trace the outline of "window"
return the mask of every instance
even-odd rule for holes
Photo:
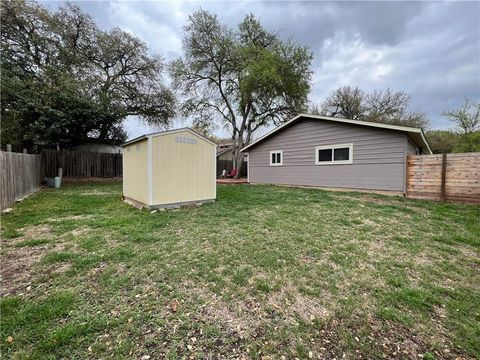
[[[353,160],[353,144],[341,144],[339,145],[317,146],[315,149],[315,165],[341,164],[352,164]]]
[[[270,166],[282,166],[283,164],[283,151],[281,150],[276,150],[274,151],[270,151]]]
[[[318,161],[331,161],[332,159],[332,149],[319,149],[318,152]]]

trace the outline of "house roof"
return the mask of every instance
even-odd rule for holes
[[[224,147],[217,147],[216,157],[217,156],[221,155],[229,151],[232,151],[233,147],[234,146],[228,146]]]
[[[431,154],[432,152],[423,132],[422,128],[408,127],[363,121],[315,115],[309,114],[299,114],[292,119],[274,129],[250,144],[241,149],[242,152],[256,145],[270,137],[279,131],[291,125],[302,118],[306,118],[315,120],[328,121],[371,127],[404,132],[408,134],[416,143],[424,148]]]
[[[201,138],[207,142],[211,144],[216,146],[216,144],[202,135],[195,131],[187,127],[183,127],[185,128],[181,128],[164,131],[148,133],[127,141],[120,146],[124,147],[130,145],[139,141],[153,137],[169,134],[185,131],[192,133],[192,134]]]

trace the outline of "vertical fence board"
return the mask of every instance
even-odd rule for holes
[[[37,190],[41,184],[42,174],[41,156],[21,153],[4,152],[0,150],[0,169],[1,185],[0,206],[1,210],[8,208],[16,201]]]
[[[42,164],[46,177],[53,177],[57,176],[59,167],[63,167],[63,177],[89,178],[107,178],[122,177],[122,154],[116,153],[100,153],[84,151],[68,151],[44,150],[42,153]]]
[[[407,161],[408,166],[407,173],[407,196],[413,198],[419,198],[471,203],[480,203],[480,153],[456,153],[454,154],[432,155],[412,155],[408,156]]]

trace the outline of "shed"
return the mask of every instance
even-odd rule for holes
[[[432,153],[421,129],[362,121],[305,114],[300,114],[242,149],[249,154],[248,175],[250,183],[259,183],[310,186],[332,188],[384,191],[406,193],[406,155]]]
[[[123,144],[123,194],[124,200],[138,207],[156,208],[169,207],[177,207],[183,204],[213,202],[216,197],[216,144],[207,139],[189,128],[181,128],[173,130],[142,135]]]

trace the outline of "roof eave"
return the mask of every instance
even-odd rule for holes
[[[181,128],[164,131],[145,134],[121,144],[122,147],[127,146],[142,140],[154,137],[159,136],[170,134],[183,131],[187,131],[199,137],[205,141],[215,146],[217,146],[218,145],[197,132],[187,127],[183,127],[185,128]]]
[[[148,136],[146,135],[142,135],[138,137],[128,141],[122,144],[119,145],[122,147],[124,147],[132,144],[137,142],[148,138]]]
[[[300,114],[264,135],[252,143],[246,146],[239,151],[243,152],[261,142],[283,128],[300,118],[303,117],[320,120],[330,121],[370,127],[386,129],[388,130],[401,131],[409,133],[416,133],[421,135],[423,141],[430,153],[432,153],[428,143],[425,138],[423,130],[420,128],[409,127],[369,122],[356,120],[339,118],[329,117],[302,113]]]

